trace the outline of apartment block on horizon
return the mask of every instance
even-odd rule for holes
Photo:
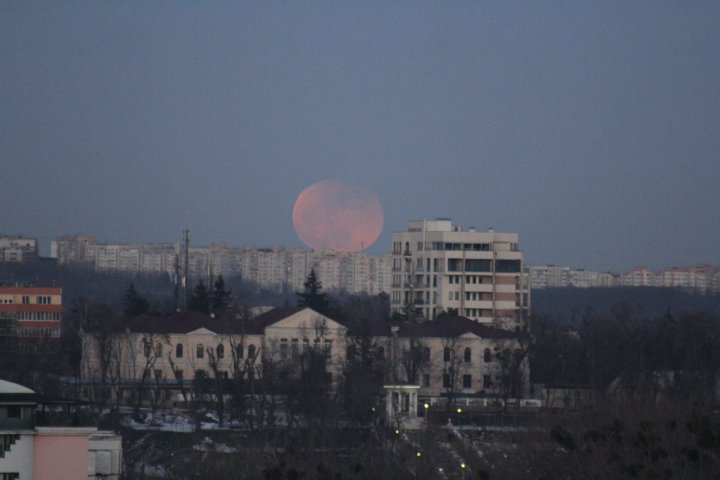
[[[523,263],[523,255],[519,247],[519,239],[517,233],[480,232],[473,228],[465,230],[448,219],[439,219],[431,221],[410,221],[407,230],[392,233],[392,266],[391,305],[392,311],[426,320],[434,319],[443,312],[453,312],[483,324],[492,324],[517,331],[526,327],[530,309],[530,295],[529,278]]]
[[[616,285],[617,281],[616,276],[608,272],[600,272],[581,269],[571,269],[565,266],[548,265],[528,266],[532,289],[573,287],[580,288],[605,287],[611,287]]]
[[[388,291],[390,271],[388,256],[374,256],[363,253],[346,253],[329,250],[309,251],[279,247],[260,248],[251,246],[233,247],[223,244],[214,244],[209,247],[191,247],[188,254],[188,276],[191,285],[202,279],[207,281],[210,274],[228,277],[239,275],[244,280],[262,289],[280,292],[300,291],[311,269],[315,269],[326,291],[345,291],[352,294],[363,293],[374,295]],[[183,274],[185,266],[185,256],[178,245],[168,244],[100,244],[92,237],[84,235],[66,235],[55,239],[50,250],[59,264],[80,266],[103,272],[149,273],[166,274],[174,278],[176,268]]]
[[[679,288],[693,291],[699,293],[720,293],[720,267],[702,265],[689,267],[669,267],[658,271],[654,271],[644,267],[636,267],[620,275],[620,282],[621,286]]]
[[[0,262],[19,263],[38,260],[38,246],[37,239],[24,237],[19,235],[0,235]]]

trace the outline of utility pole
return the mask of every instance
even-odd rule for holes
[[[183,287],[184,285],[183,306],[183,312],[187,312],[188,301],[189,295],[189,279],[188,275],[189,257],[189,253],[190,231],[187,229],[183,231],[184,251],[185,261],[184,268]]]
[[[174,262],[174,294],[175,312],[180,311],[180,290],[179,292],[180,284],[180,272],[179,249],[179,245],[176,243]]]
[[[213,274],[212,261],[210,256],[210,260],[208,262],[208,293],[209,311],[209,315],[214,318],[213,292],[214,294],[214,278]]]

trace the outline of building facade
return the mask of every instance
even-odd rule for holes
[[[63,310],[62,297],[62,289],[53,287],[0,287],[0,316],[13,331],[5,333],[15,337],[18,341],[16,347],[21,351],[34,349],[43,341],[43,350],[53,349],[60,337]]]
[[[532,289],[557,288],[572,287],[581,288],[612,287],[617,285],[617,277],[611,273],[607,272],[600,272],[581,269],[571,269],[567,267],[551,265],[542,265],[538,266],[530,266],[529,270]]]
[[[195,313],[178,313],[168,317],[141,316],[131,320],[126,331],[116,333],[112,344],[101,347],[102,335],[82,331],[83,352],[81,366],[84,398],[95,401],[110,391],[120,402],[149,401],[165,403],[187,400],[186,392],[191,391],[199,374],[204,378],[261,382],[273,380],[282,385],[293,378],[307,353],[319,353],[326,357],[325,367],[329,386],[336,387],[347,365],[350,346],[356,345],[362,333],[351,325],[345,325],[308,308],[284,307],[271,310],[251,319],[218,319]],[[483,325],[464,317],[447,316],[433,322],[400,324],[376,323],[371,330],[372,356],[382,370],[385,383],[418,384],[418,394],[425,398],[496,397],[518,397],[528,395],[529,371],[527,359],[527,339],[524,335]],[[103,357],[113,359],[111,363],[103,365],[102,348],[114,353]]]
[[[111,432],[99,431],[93,427],[41,426],[36,425],[35,413],[38,403],[35,392],[18,384],[0,380],[0,479],[7,480],[42,479],[73,480],[81,479],[120,478],[122,471],[122,439]]]
[[[365,293],[373,295],[389,291],[390,265],[389,256],[374,256],[363,253],[348,253],[329,250],[308,251],[278,247],[261,248],[255,247],[233,247],[223,244],[214,244],[209,247],[193,247],[188,250],[187,268],[191,286],[201,279],[207,283],[210,275],[237,276],[260,289],[281,292],[301,291],[311,268],[315,270],[326,291],[342,291],[353,294]],[[106,272],[115,271],[130,273],[151,273],[168,275],[172,278],[181,278],[185,271],[185,256],[179,245],[171,244],[100,244],[93,237],[85,235],[65,235],[52,242],[51,251],[59,264],[80,266]]]
[[[18,235],[0,235],[0,262],[19,263],[38,260],[38,244],[36,239],[23,237]]]
[[[522,253],[519,248],[518,235],[514,233],[480,232],[472,228],[464,230],[446,218],[432,221],[410,221],[406,231],[392,233],[392,263],[391,308],[396,313],[431,321],[444,312],[453,312],[481,323],[499,325],[513,330],[525,327],[529,318],[530,304],[529,278],[524,266]]]

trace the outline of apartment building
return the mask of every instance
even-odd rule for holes
[[[38,256],[38,247],[37,240],[33,238],[28,238],[17,235],[0,235],[0,262],[6,262],[19,263],[37,260]]]
[[[390,268],[389,257],[368,255],[364,253],[346,253],[329,250],[307,251],[277,247],[264,248],[252,247],[233,247],[223,244],[214,244],[209,247],[191,247],[188,253],[188,273],[191,285],[200,279],[207,279],[210,273],[228,278],[237,275],[261,289],[283,292],[300,291],[311,269],[315,270],[326,291],[345,291],[349,293],[367,293],[373,295],[389,291]],[[54,240],[51,249],[52,255],[56,257],[59,264],[82,266],[105,272],[116,271],[130,273],[155,273],[168,274],[174,278],[176,268],[183,274],[185,270],[185,256],[178,244],[98,244],[93,237],[84,235],[66,235]]]
[[[392,233],[392,266],[391,305],[392,311],[418,319],[431,320],[443,312],[453,312],[481,323],[498,325],[513,330],[526,327],[530,308],[529,278],[523,264],[523,255],[519,247],[518,235],[514,233],[480,232],[472,228],[465,230],[448,219],[438,219],[431,221],[410,221],[407,230]]]
[[[572,287],[580,288],[603,287],[611,287],[616,285],[617,281],[616,276],[608,272],[600,272],[581,269],[570,269],[569,267],[550,265],[541,265],[528,267],[532,289]]]
[[[40,340],[49,340],[51,343],[42,343],[45,350],[56,344],[60,336],[63,309],[62,300],[62,289],[53,287],[0,287],[0,317],[11,322],[11,332],[6,332],[19,339],[15,346],[21,351],[32,351],[40,344]]]

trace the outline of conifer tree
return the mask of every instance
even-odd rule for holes
[[[326,298],[326,294],[320,292],[322,289],[322,284],[318,279],[314,269],[311,269],[311,271],[303,285],[304,285],[304,292],[295,292],[298,298],[297,303],[298,306],[308,307],[322,314],[327,314],[329,308],[329,304]]]
[[[200,280],[192,291],[188,300],[188,311],[200,312],[205,314],[209,314],[210,300],[210,293],[202,280]]]
[[[128,319],[147,312],[150,306],[148,300],[137,292],[133,283],[130,283],[125,293],[123,301],[123,310],[124,318]]]
[[[219,275],[215,281],[213,285],[212,294],[212,307],[213,313],[222,313],[226,308],[229,304],[231,299],[231,293],[225,290],[225,285],[223,276]]]

